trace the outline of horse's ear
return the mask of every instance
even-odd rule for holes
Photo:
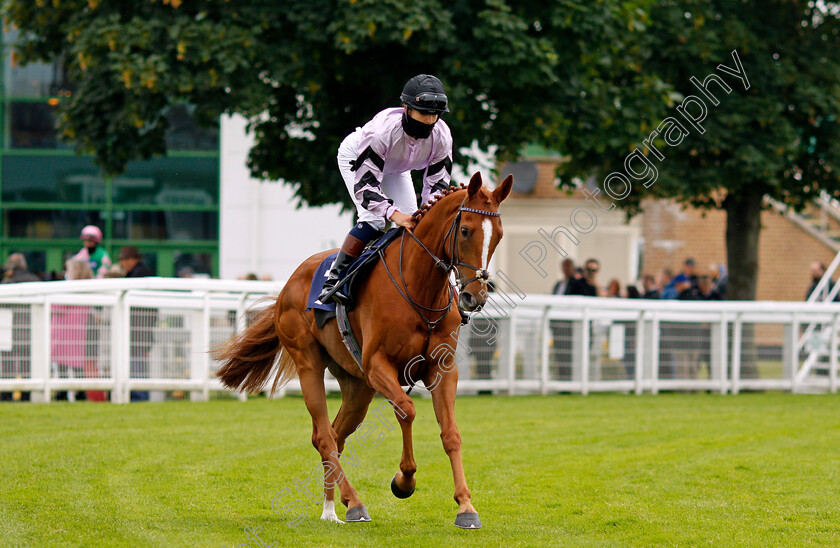
[[[513,180],[512,175],[508,175],[504,180],[493,192],[493,197],[496,202],[500,203],[507,198],[512,188]]]
[[[478,192],[482,185],[482,181],[480,172],[476,172],[472,177],[469,184],[468,189],[468,196],[471,200]]]

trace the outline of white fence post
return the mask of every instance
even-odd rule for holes
[[[660,323],[658,314],[654,312],[652,321],[651,354],[650,360],[651,368],[651,394],[658,394],[659,361],[660,351]]]
[[[211,313],[209,293],[204,295],[203,320],[202,324],[204,340],[203,351],[201,357],[201,372],[202,384],[201,401],[209,401],[210,364],[209,344],[210,346]]]
[[[549,341],[551,337],[549,326],[549,314],[551,307],[546,305],[541,320],[541,328],[540,381],[540,392],[543,396],[547,394],[547,386],[549,374]]]
[[[43,383],[43,390],[31,391],[31,400],[37,402],[51,402],[50,382],[51,370],[51,330],[49,301],[46,299],[41,303],[30,305],[30,373],[31,379],[41,379]]]
[[[636,322],[636,335],[635,346],[636,350],[634,375],[635,383],[635,394],[640,396],[643,392],[643,383],[644,353],[646,340],[645,329],[646,313],[641,311]]]
[[[119,343],[115,356],[114,365],[114,373],[118,381],[114,391],[111,396],[111,401],[118,403],[128,403],[131,399],[130,395],[131,373],[131,306],[128,301],[128,291],[123,291],[120,295],[114,315],[117,319],[117,335]]]
[[[206,351],[208,343],[205,326],[206,317],[203,308],[191,310],[187,315],[189,323],[189,340],[190,338],[189,351],[187,358],[189,361],[189,377],[190,381],[201,383],[202,379],[202,370],[204,363],[203,355]],[[202,401],[202,396],[201,389],[197,389],[192,386],[189,397],[191,401]]]
[[[742,313],[737,313],[733,322],[732,343],[732,394],[738,394],[740,390],[741,368],[742,329]]]
[[[829,383],[829,391],[833,394],[837,392],[838,357],[838,314],[834,313],[832,320],[830,350]]]
[[[790,365],[790,371],[791,391],[795,393],[798,392],[798,381],[797,381],[799,365],[799,346],[797,343],[797,335],[800,329],[800,323],[798,314],[794,313],[791,324],[791,330],[793,337],[793,344],[790,345],[788,349],[790,354],[788,357],[788,361]]]
[[[508,321],[508,347],[507,351],[508,363],[508,391],[509,395],[515,395],[516,365],[516,315],[514,310],[511,311]]]
[[[719,332],[720,347],[719,351],[720,369],[720,393],[724,395],[727,393],[728,385],[728,377],[727,373],[728,369],[728,322],[726,312],[721,313]]]
[[[581,353],[581,391],[582,395],[588,395],[589,372],[591,355],[590,348],[590,336],[591,322],[589,317],[588,308],[583,310],[581,325],[582,329],[581,344],[582,344]]]

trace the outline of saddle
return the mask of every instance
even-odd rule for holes
[[[398,237],[401,228],[393,228],[369,245],[361,255],[344,270],[339,273],[339,280],[335,287],[334,291],[344,287],[345,294],[352,300],[343,307],[346,311],[352,309],[354,293],[360,282],[366,278],[379,258],[379,252],[384,249]],[[322,329],[325,323],[336,316],[336,303],[332,300],[324,304],[317,299],[327,278],[329,270],[335,259],[337,253],[333,253],[324,259],[316,270],[311,285],[307,302],[307,310],[312,309],[314,312],[318,328]]]

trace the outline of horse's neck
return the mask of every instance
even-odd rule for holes
[[[445,305],[446,287],[449,282],[447,271],[435,264],[435,259],[409,235],[404,235],[405,241],[402,260],[403,275],[410,294],[416,302],[425,306],[439,308]],[[437,203],[418,224],[413,234],[439,259],[450,260],[445,254],[445,242],[448,230],[452,224],[457,205],[454,200],[446,200],[454,203]]]

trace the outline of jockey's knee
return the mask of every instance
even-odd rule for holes
[[[385,227],[386,223],[385,219],[375,219],[377,220],[365,221],[358,221],[351,230],[350,233],[360,240],[369,241],[380,234]]]
[[[381,231],[376,228],[372,222],[357,222],[347,236],[341,248],[343,252],[353,257],[357,257],[361,254],[368,242],[381,235]],[[384,228],[384,219],[381,224]]]

